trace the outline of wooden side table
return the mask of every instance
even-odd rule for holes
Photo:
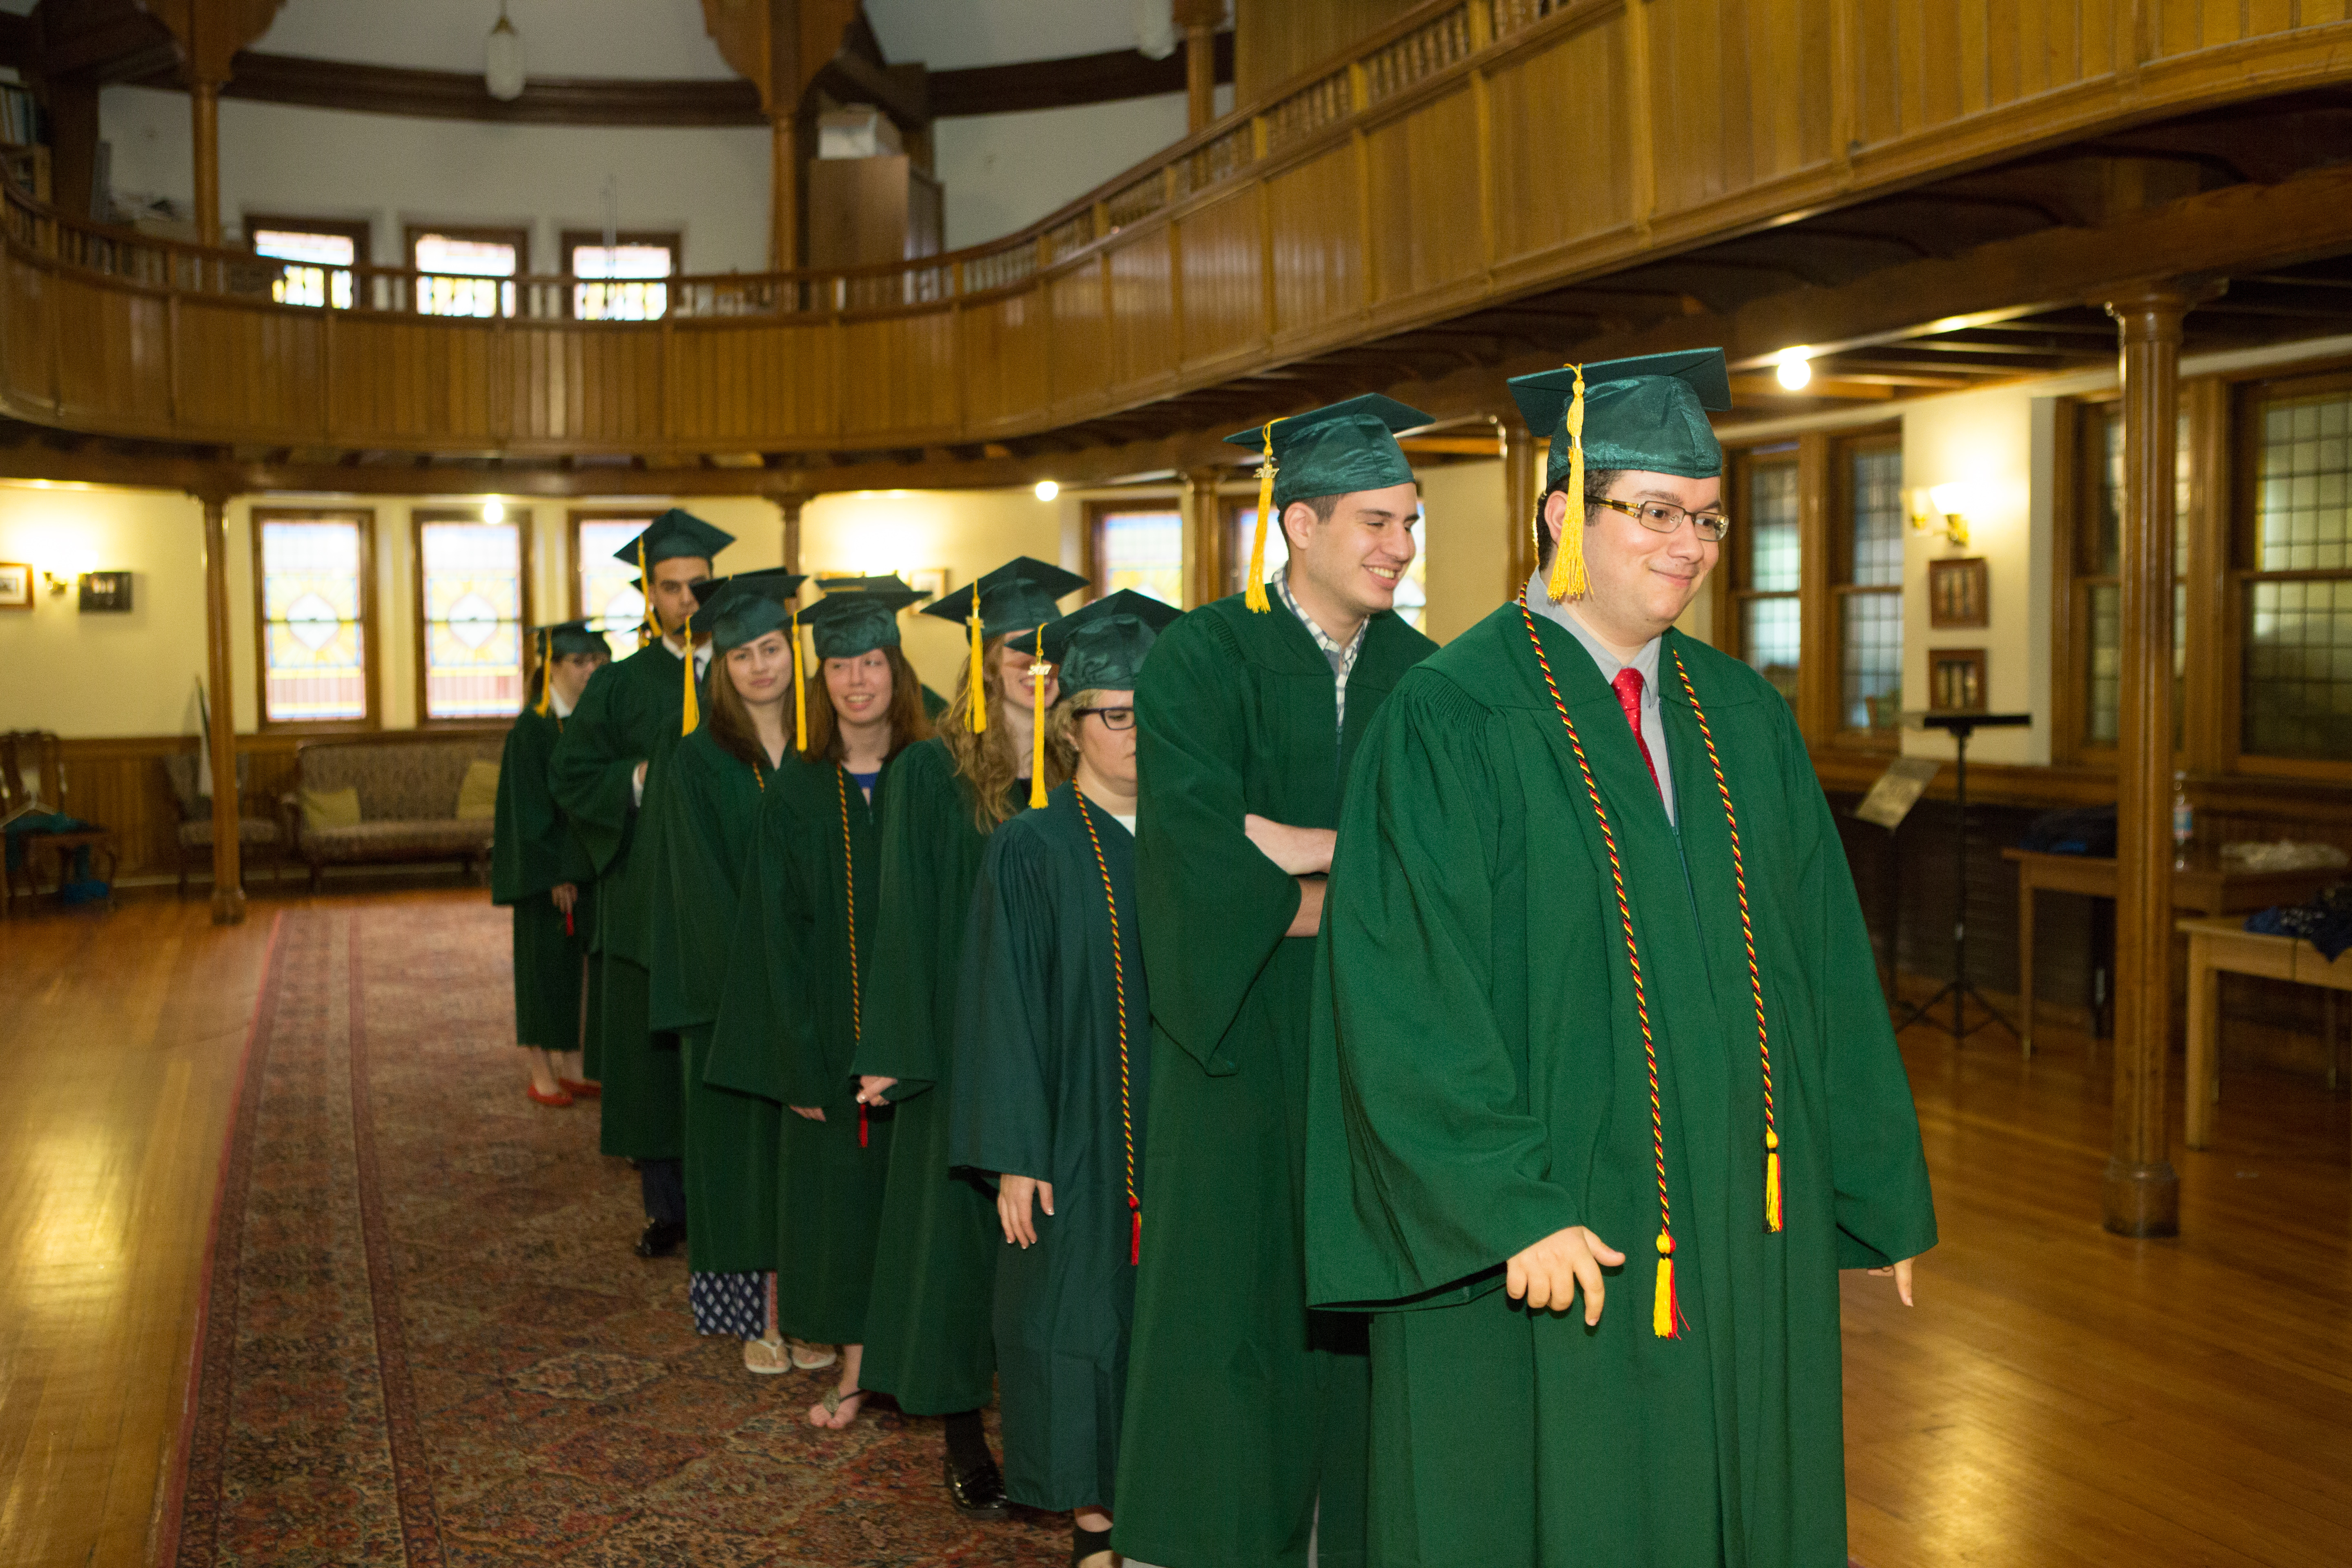
[[[2251,871],[2225,867],[2214,850],[2200,847],[2173,871],[2173,908],[2210,917],[2256,910],[2282,903],[2302,901],[2352,873],[2339,868],[2315,868],[2289,871]],[[2116,887],[2116,864],[2114,858],[2055,854],[2008,847],[2001,855],[2019,868],[2019,911],[2020,1037],[2023,1055],[2032,1055],[2034,987],[2034,895],[2043,889],[2114,900]]]
[[[2219,1096],[2219,974],[2227,972],[2284,979],[2323,988],[2326,994],[2325,1029],[2330,1058],[2329,1084],[2333,1088],[2337,1044],[2336,993],[2352,991],[2352,951],[2330,962],[2307,942],[2294,937],[2247,931],[2237,920],[2201,918],[2179,921],[2176,927],[2189,941],[2189,984],[2184,1142],[2192,1149],[2210,1145]]]

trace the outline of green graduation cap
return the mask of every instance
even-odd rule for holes
[[[1035,558],[1019,556],[923,608],[921,614],[968,625],[970,632],[971,726],[975,734],[986,731],[986,705],[982,700],[983,639],[1036,628],[1060,616],[1057,599],[1087,585],[1087,578]]]
[[[1296,500],[1385,488],[1414,481],[1410,463],[1394,438],[1398,433],[1431,424],[1433,416],[1388,397],[1369,394],[1230,435],[1224,441],[1266,456],[1259,467],[1260,490],[1258,516],[1244,601],[1253,612],[1268,609],[1263,581],[1265,543],[1268,521]]]
[[[637,587],[646,599],[645,626],[652,636],[661,635],[649,589],[651,563],[672,558],[695,557],[714,561],[719,552],[734,542],[733,536],[681,509],[672,508],[660,514],[632,542],[614,552],[613,558],[636,567],[639,576]]]
[[[825,580],[826,595],[800,614],[801,622],[812,628],[814,652],[818,659],[854,658],[877,649],[900,646],[898,613],[927,596],[895,576]]]
[[[532,635],[541,671],[540,693],[533,710],[544,716],[551,709],[551,687],[546,672],[556,658],[576,655],[600,655],[609,658],[612,650],[604,636],[584,620],[571,620],[533,627]]]
[[[822,594],[849,593],[876,590],[905,593],[913,595],[912,603],[930,596],[929,591],[915,589],[896,574],[876,575],[822,577],[816,579],[815,585]]]
[[[721,653],[787,626],[792,617],[785,605],[807,579],[804,574],[780,569],[765,569],[719,579],[716,598],[704,598],[697,588],[703,607],[697,614],[710,628],[714,648]]]
[[[1709,348],[1578,365],[1513,378],[1507,384],[1530,430],[1551,435],[1546,490],[1568,485],[1574,505],[1581,500],[1584,473],[1590,469],[1632,469],[1695,478],[1715,477],[1722,472],[1722,452],[1706,414],[1732,408],[1727,363],[1721,348]],[[1580,530],[1564,530],[1548,586],[1551,598],[1581,597],[1587,589]]]
[[[1039,630],[1043,657],[1054,666],[1064,696],[1088,689],[1133,689],[1148,652],[1160,631],[1184,613],[1178,607],[1144,594],[1124,589],[1097,599]]]

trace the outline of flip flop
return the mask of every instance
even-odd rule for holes
[[[788,1338],[785,1342],[789,1348],[792,1364],[795,1369],[804,1371],[823,1370],[835,1365],[838,1360],[838,1352],[835,1347]]]
[[[783,1342],[777,1340],[750,1339],[743,1342],[743,1363],[746,1371],[758,1375],[779,1375],[789,1370],[789,1361]]]
[[[857,1414],[861,1414],[866,1391],[860,1389],[842,1391],[836,1386],[828,1387],[821,1395],[819,1403],[824,1412],[826,1419],[821,1429],[847,1430],[846,1426],[835,1427],[831,1424],[842,1406],[852,1400],[860,1401],[858,1410],[853,1413],[853,1425]]]

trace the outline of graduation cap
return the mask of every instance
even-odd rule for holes
[[[679,508],[671,508],[659,515],[630,542],[614,552],[613,558],[636,567],[646,603],[646,624],[656,636],[659,634],[649,590],[644,585],[651,583],[650,564],[664,560],[683,557],[714,560],[720,551],[735,541],[732,535]]]
[[[1064,695],[1089,689],[1133,689],[1146,656],[1160,632],[1184,613],[1177,606],[1137,591],[1121,589],[1044,626],[1028,640],[1055,668]]]
[[[1269,520],[1294,501],[1414,482],[1410,463],[1394,438],[1398,433],[1433,423],[1431,416],[1383,395],[1366,395],[1230,435],[1224,442],[1261,453],[1259,506],[1245,595],[1247,608],[1261,613],[1269,607],[1263,584],[1265,544]]]
[[[1086,577],[1036,559],[1021,555],[923,608],[920,613],[970,626],[970,724],[974,734],[986,731],[986,705],[982,696],[982,640],[1034,628],[1060,616],[1057,599],[1087,584]]]
[[[805,580],[805,575],[777,568],[737,574],[727,578],[697,580],[693,586],[698,608],[688,616],[685,629],[688,651],[683,668],[684,694],[681,733],[690,735],[700,723],[692,651],[694,618],[702,616],[710,631],[714,657],[786,626],[792,616],[784,605]]]
[[[1706,414],[1732,407],[1724,351],[1712,348],[1579,365],[1514,378],[1507,384],[1530,431],[1552,433],[1546,490],[1567,485],[1573,507],[1581,507],[1584,473],[1590,468],[1638,470],[1707,479],[1722,472],[1722,452]],[[1589,591],[1580,529],[1563,528],[1547,589],[1552,600],[1581,596]]]
[[[599,655],[609,658],[611,651],[607,639],[585,620],[569,620],[532,628],[541,673],[540,696],[533,710],[543,716],[550,710],[551,688],[545,672],[555,658],[577,655]]]
[[[825,596],[801,612],[800,621],[813,629],[813,643],[817,659],[854,658],[878,648],[900,646],[898,613],[929,596],[893,576],[822,580],[819,585],[826,589]]]
[[[814,582],[821,594],[852,593],[879,590],[902,593],[912,595],[911,603],[931,596],[929,591],[915,589],[896,574],[875,575],[821,577]]]

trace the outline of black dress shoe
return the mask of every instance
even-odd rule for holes
[[[650,1259],[672,1256],[688,1236],[685,1223],[648,1219],[634,1249],[638,1257]]]
[[[967,1472],[959,1472],[951,1458],[942,1459],[945,1483],[957,1510],[970,1518],[997,1521],[1009,1517],[1009,1508],[1001,1471],[992,1459]]]

